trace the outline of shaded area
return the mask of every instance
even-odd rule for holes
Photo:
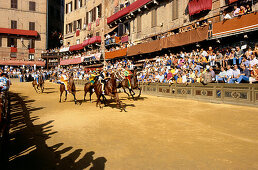
[[[25,96],[21,96],[18,94],[11,93],[10,97],[12,102],[11,115],[10,135],[9,152],[9,167],[5,169],[24,169],[28,170],[33,169],[41,170],[58,169],[63,170],[68,169],[72,169],[77,170],[84,169],[88,167],[93,170],[98,170],[105,169],[105,164],[107,160],[103,157],[101,157],[94,159],[94,152],[92,151],[88,152],[77,161],[76,161],[81,155],[82,149],[77,149],[72,151],[73,147],[72,146],[64,148],[60,150],[64,143],[58,143],[50,147],[47,146],[46,141],[48,139],[57,132],[52,130],[54,119],[38,125],[34,125],[33,122],[39,119],[39,117],[33,115],[35,111],[40,110],[45,108],[41,107],[33,107],[32,104],[35,100],[30,100]],[[69,155],[61,159],[61,155],[68,152],[72,152]]]

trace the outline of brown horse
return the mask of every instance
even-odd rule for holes
[[[113,74],[112,72],[111,77],[105,84],[104,91],[105,91],[105,95],[112,96],[110,97],[115,98],[117,104],[117,108],[120,108],[122,112],[123,109],[124,111],[124,107],[123,107],[118,95],[116,84],[116,80],[114,72]],[[104,95],[102,93],[102,85],[99,81],[95,81],[94,86],[94,88],[97,98],[96,108],[97,107],[99,106],[101,108],[100,104],[101,102],[100,98],[103,97],[104,105],[106,100],[106,99]]]
[[[60,98],[59,102],[61,103],[61,101],[62,95],[64,91],[66,92],[65,97],[65,102],[67,99],[67,94],[68,92],[72,94],[73,95],[75,104],[77,103],[77,100],[75,96],[76,92],[76,89],[74,81],[72,77],[69,77],[69,78],[67,86],[67,90],[65,90],[65,86],[64,84],[60,84]]]
[[[125,92],[128,96],[129,98],[130,96],[131,95],[134,100],[135,98],[134,99],[135,91],[134,93],[133,89],[138,89],[139,91],[139,95],[137,97],[138,99],[141,95],[141,87],[140,89],[137,77],[136,70],[135,70],[132,76],[131,81],[131,90],[129,87],[129,83],[128,81],[130,80],[126,79],[123,79],[120,75],[120,78],[118,79],[122,80],[118,83],[117,88],[122,88],[124,90],[124,94]],[[127,93],[126,89],[130,90],[129,91],[129,93]],[[116,74],[117,78],[119,75]]]
[[[90,94],[90,103],[91,101],[91,97],[94,92],[94,84],[93,84],[89,82],[85,84],[84,89],[84,100],[85,102],[86,95],[89,91]]]
[[[43,93],[44,89],[44,80],[42,75],[39,75],[38,80],[38,84],[36,80],[33,81],[32,84],[34,88],[37,93]]]

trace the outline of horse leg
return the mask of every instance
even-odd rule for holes
[[[133,100],[135,100],[134,95],[135,94],[133,90],[131,89],[129,89],[129,91],[131,95]]]
[[[139,94],[137,98],[139,98],[141,95],[141,88],[139,86],[138,90],[139,88]]]
[[[129,93],[127,93],[126,89],[123,87],[122,87],[124,91],[124,94],[125,92],[128,96],[129,97],[130,97]]]
[[[65,90],[65,102],[67,99],[67,90]]]
[[[77,102],[77,98],[76,100],[75,93],[73,91],[72,94],[74,97],[74,101],[76,105]]]
[[[60,91],[60,98],[59,102],[61,103],[61,99],[62,97],[63,91]]]
[[[86,98],[85,100],[87,92],[85,90],[84,95],[84,101],[86,101]]]
[[[93,93],[94,92],[90,91],[90,102],[92,102],[91,99],[91,97]]]

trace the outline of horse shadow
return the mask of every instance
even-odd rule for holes
[[[52,169],[59,170],[81,170],[87,168],[94,170],[104,170],[105,168],[106,159],[103,157],[94,158],[95,151],[88,152],[82,156],[82,149],[78,149],[74,150],[72,146],[64,147],[65,144],[62,142],[55,144],[52,146],[47,146],[46,140],[50,139],[54,134],[59,133],[53,130],[54,124],[53,126],[54,120],[50,120],[40,124],[34,124],[34,121],[39,120],[39,116],[33,115],[35,111],[44,109],[44,107],[35,107],[31,105],[35,100],[30,100],[25,96],[21,96],[20,94],[10,93],[11,103],[11,112],[10,129],[8,145],[7,147],[9,160],[6,164],[1,164],[1,169],[16,170],[16,169],[33,170],[35,169],[40,170]],[[61,154],[69,153],[68,155],[62,158]],[[81,158],[78,160],[79,156]]]

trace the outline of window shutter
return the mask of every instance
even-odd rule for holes
[[[74,31],[76,31],[76,22],[75,20],[73,24],[74,24],[73,27],[74,25],[73,30]]]
[[[31,11],[35,11],[36,5],[36,3],[32,1],[29,1],[29,10]]]
[[[102,16],[102,4],[100,4],[98,10],[99,10],[98,13],[98,18],[101,18]]]
[[[35,22],[29,22],[29,30],[35,30]]]
[[[2,47],[2,37],[0,37],[0,47]]]
[[[86,27],[88,25],[89,21],[89,12],[86,12]]]
[[[178,19],[178,0],[173,0],[172,7],[172,20]]]
[[[141,16],[137,16],[137,32],[141,32]]]

